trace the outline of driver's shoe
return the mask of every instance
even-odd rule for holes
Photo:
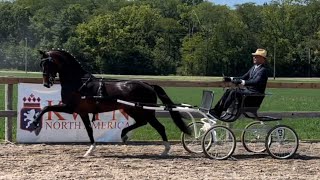
[[[218,111],[214,109],[210,109],[209,112],[209,114],[216,118],[216,119],[220,119],[221,115],[222,112]]]

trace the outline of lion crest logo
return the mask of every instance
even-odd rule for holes
[[[22,130],[26,130],[32,132],[35,128],[35,126],[33,124],[34,119],[38,116],[41,111],[40,102],[41,99],[39,97],[37,98],[32,94],[28,97],[24,97],[23,100],[23,107],[20,112],[20,126]],[[40,121],[40,127],[42,127],[42,118]]]

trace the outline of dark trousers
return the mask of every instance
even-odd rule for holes
[[[220,116],[223,111],[226,111],[235,100],[238,100],[239,104],[239,106],[242,101],[243,94],[244,95],[250,95],[257,94],[257,92],[255,92],[251,91],[246,88],[237,89],[239,88],[235,89],[227,89],[223,95],[217,103],[213,109],[215,115]]]

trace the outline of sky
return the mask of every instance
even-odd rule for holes
[[[270,2],[270,0],[208,0],[215,3],[216,4],[224,5],[228,5],[228,6],[232,7],[236,4],[241,4],[249,2],[253,2],[257,4],[257,5],[261,5],[266,2]]]

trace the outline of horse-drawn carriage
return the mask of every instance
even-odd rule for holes
[[[229,158],[235,151],[237,142],[236,137],[232,129],[228,127],[229,123],[233,122],[239,119],[242,115],[253,120],[242,130],[241,137],[242,146],[249,152],[256,153],[261,153],[266,152],[274,158],[279,159],[285,159],[293,157],[298,149],[299,141],[297,134],[292,128],[286,125],[282,125],[278,122],[282,119],[269,116],[259,116],[257,112],[263,99],[266,94],[254,95],[247,95],[243,97],[241,102],[234,101],[229,109],[221,115],[219,119],[216,118],[209,113],[214,97],[214,93],[211,91],[203,90],[201,105],[198,107],[187,104],[178,104],[168,107],[163,105],[155,106],[150,106],[139,103],[139,107],[145,109],[173,111],[178,111],[187,114],[192,121],[188,126],[192,131],[190,136],[182,132],[181,138],[182,144],[186,151],[193,153],[204,153],[207,157],[220,160]],[[118,102],[131,106],[137,106],[137,103],[118,100]],[[201,117],[200,121],[196,121],[195,115],[199,113]],[[252,103],[252,98],[259,99],[258,103]],[[276,126],[272,123],[268,122],[276,122]],[[218,123],[219,121],[225,124]]]
[[[254,152],[262,152],[267,151],[272,157],[280,159],[290,158],[296,153],[299,141],[297,135],[293,129],[288,126],[279,124],[271,127],[268,122],[281,120],[281,119],[268,116],[258,116],[257,112],[265,94],[254,98],[261,99],[259,104],[251,105],[250,96],[243,97],[241,102],[235,101],[223,115],[217,119],[212,116],[209,112],[213,101],[214,95],[212,91],[203,91],[202,104],[198,107],[186,104],[174,104],[163,89],[159,86],[146,83],[139,81],[123,81],[119,80],[103,82],[83,69],[79,62],[72,55],[65,51],[61,50],[54,50],[46,52],[41,52],[41,65],[43,72],[43,76],[44,86],[50,88],[53,84],[54,78],[59,74],[61,89],[62,104],[44,107],[40,114],[34,120],[35,133],[39,135],[41,128],[40,123],[41,117],[45,113],[51,111],[70,113],[78,113],[82,119],[87,131],[91,145],[85,156],[92,154],[95,147],[93,132],[88,114],[111,111],[117,109],[122,109],[130,116],[135,119],[136,123],[123,129],[121,137],[125,142],[127,132],[144,125],[148,123],[158,131],[164,141],[165,149],[163,154],[167,154],[170,149],[164,126],[159,122],[155,116],[155,110],[168,110],[175,123],[183,133],[182,136],[182,144],[187,151],[194,153],[200,153],[204,152],[208,157],[216,159],[226,159],[232,155],[236,147],[236,139],[233,130],[225,125],[217,122],[232,122],[237,120],[242,115],[255,120],[244,128],[241,136],[242,144],[247,151]],[[193,131],[188,136],[188,128],[182,120],[180,112],[184,112],[193,120],[189,126]],[[194,113],[202,115],[201,121],[195,121]],[[156,104],[158,97],[164,104]]]
[[[218,121],[229,123],[238,120],[242,115],[255,121],[253,121],[246,125],[241,134],[241,141],[243,146],[248,152],[259,153],[267,151],[273,158],[282,159],[291,158],[297,151],[299,143],[298,137],[295,131],[290,127],[286,125],[282,125],[278,122],[282,119],[269,116],[259,116],[257,112],[263,99],[266,94],[254,95],[248,95],[243,97],[241,102],[234,101],[230,108],[218,119],[214,118],[209,112],[214,96],[212,91],[203,91],[203,96],[201,105],[198,109],[204,117],[199,121],[194,121],[188,125],[193,129],[192,137],[183,133],[182,136],[182,142],[185,149],[190,152],[195,153],[204,152],[206,156],[216,159],[226,159],[232,155],[236,147],[236,138],[232,129],[225,125],[217,125]],[[259,99],[260,97],[260,102],[256,103],[251,103],[252,98]],[[201,150],[195,148],[198,148],[197,142],[201,140]],[[269,122],[276,122],[276,124]]]

